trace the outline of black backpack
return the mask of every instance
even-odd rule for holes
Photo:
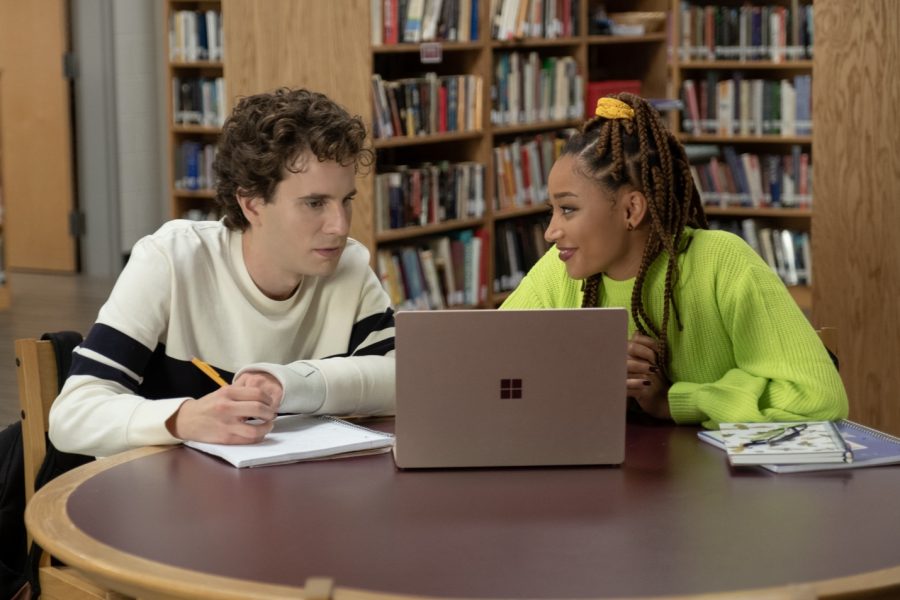
[[[40,594],[38,571],[43,550],[34,542],[29,552],[26,547],[27,540],[24,522],[25,495],[24,486],[24,459],[21,420],[5,428],[0,434],[0,540],[4,540],[0,546],[0,598],[10,598],[30,584],[30,598],[38,598]],[[46,455],[36,476],[35,489],[39,489],[48,482],[64,472],[91,461],[95,457],[61,452],[47,439]],[[58,384],[60,390],[68,375],[73,350],[83,339],[80,333],[68,331],[44,334],[41,339],[52,342],[57,364]]]

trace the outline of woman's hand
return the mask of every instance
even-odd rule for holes
[[[627,349],[627,395],[634,398],[644,412],[657,419],[672,420],[668,402],[668,391],[671,384],[663,375],[658,365],[658,353],[659,347],[656,340],[642,334],[635,332],[629,341]]]

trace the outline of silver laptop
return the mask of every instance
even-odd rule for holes
[[[599,309],[402,311],[396,314],[397,386],[394,459],[399,468],[418,468],[621,464],[624,458],[626,391],[627,311],[622,308]]]

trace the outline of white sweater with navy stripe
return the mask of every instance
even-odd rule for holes
[[[229,231],[221,222],[173,221],[136,243],[129,261],[84,342],[76,349],[69,378],[50,410],[50,438],[63,451],[102,456],[144,445],[178,443],[164,424],[186,398],[198,398],[215,390],[216,384],[189,362],[196,355],[212,365],[228,381],[243,369],[265,370],[279,379],[286,390],[280,411],[328,414],[391,414],[394,409],[394,321],[389,299],[369,264],[369,253],[363,245],[350,238],[334,274],[326,277],[305,277],[297,291],[286,301],[268,299],[254,284],[243,261],[240,232]]]

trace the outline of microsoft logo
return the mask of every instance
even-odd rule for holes
[[[522,379],[501,379],[500,384],[500,399],[521,399],[523,388]]]

